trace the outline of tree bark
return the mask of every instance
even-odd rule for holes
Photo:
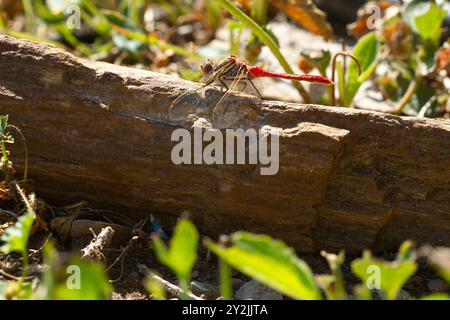
[[[242,229],[271,235],[304,252],[345,249],[351,253],[366,248],[377,250],[394,250],[405,238],[435,245],[450,245],[450,126],[448,121],[401,117],[365,111],[268,101],[233,92],[213,113],[213,106],[222,93],[219,88],[209,87],[190,93],[171,108],[171,104],[181,93],[198,88],[198,84],[161,74],[80,59],[52,46],[0,36],[0,114],[10,114],[10,122],[22,129],[27,139],[30,155],[30,176],[34,181],[38,195],[55,204],[65,204],[85,200],[93,207],[118,210],[124,215],[159,213],[163,217],[175,217],[185,210],[189,210],[196,224],[204,234],[212,237]],[[280,166],[278,174],[273,176],[260,176],[260,165],[174,165],[171,160],[171,152],[176,143],[171,141],[171,133],[178,128],[192,129],[193,123],[203,122],[217,129],[236,128],[277,130],[280,134]],[[13,160],[18,167],[23,167],[23,151],[17,142],[12,149]]]

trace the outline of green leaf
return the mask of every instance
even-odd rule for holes
[[[392,262],[388,262],[374,259],[369,251],[364,252],[363,257],[352,262],[351,266],[353,273],[363,281],[363,285],[373,284],[374,280],[384,292],[388,300],[393,300],[397,297],[398,292],[410,277],[414,274],[417,269],[416,263],[410,259],[405,259],[406,255],[405,254],[408,250],[408,245],[403,245],[398,259]]]
[[[105,10],[104,15],[110,24],[118,26],[123,29],[126,35],[120,33],[114,30],[112,38],[115,45],[119,48],[127,51],[136,55],[143,46],[145,42],[130,36],[131,33],[140,31],[140,29],[135,25],[126,17],[117,12],[109,11]]]
[[[404,110],[404,114],[411,116],[417,116],[422,108],[436,93],[434,88],[428,85],[424,81],[420,81],[418,85],[417,89],[406,106]],[[405,82],[404,87],[405,92],[409,84]],[[432,112],[432,109],[428,110]],[[429,115],[427,112],[427,116]]]
[[[133,24],[124,16],[116,12],[107,10],[103,10],[103,15],[109,24],[117,27],[122,30],[119,32],[114,29],[113,36],[114,44],[120,48],[128,51],[137,55],[138,49],[145,45],[154,45],[165,50],[171,50],[180,55],[199,58],[197,54],[193,52],[178,46],[164,42],[154,35],[146,34]]]
[[[413,19],[418,32],[422,39],[430,41],[437,44],[441,38],[442,35],[441,26],[446,16],[445,10],[438,7],[436,3],[430,3],[428,11],[424,14],[420,16],[417,16]]]
[[[216,244],[209,240],[205,240],[205,245],[213,252],[233,267],[248,276],[294,299],[317,300],[322,298],[318,288],[315,283],[313,275],[307,264],[298,258],[293,250],[285,245],[283,242],[274,240],[268,236],[251,234],[246,232],[238,232],[232,235],[233,246],[229,248],[224,248]]]
[[[428,0],[413,0],[408,2],[407,2],[404,7],[402,15],[403,15],[403,18],[411,29],[416,33],[418,33],[417,27],[415,21],[416,17],[424,15],[427,11],[431,2]]]
[[[155,300],[166,300],[166,294],[165,289],[161,282],[157,280],[154,276],[151,275],[146,279],[145,284],[146,288],[148,292],[152,295],[152,299]]]
[[[380,42],[375,32],[373,32],[366,35],[359,40],[354,49],[353,54],[359,61],[361,65],[362,72],[360,76],[358,76],[358,65],[353,61],[350,62],[346,87],[345,102],[346,102],[345,106],[350,106],[356,94],[360,87],[372,74],[375,70],[378,60],[380,49]]]
[[[406,241],[404,242],[403,242],[399,249],[399,251],[397,257],[397,261],[414,261],[416,257],[413,246],[413,242],[411,241]]]
[[[135,31],[139,30],[132,22],[123,15],[118,12],[107,10],[102,10],[103,14],[109,23],[119,26],[122,28],[131,30]]]
[[[345,291],[345,287],[343,274],[341,269],[342,265],[345,261],[345,254],[342,250],[338,255],[334,254],[330,254],[324,251],[320,253],[324,256],[327,261],[332,274],[329,278],[325,277],[321,277],[321,287],[329,300],[343,300],[348,298]]]
[[[167,266],[181,278],[185,279],[190,277],[190,274],[197,258],[197,251],[199,235],[194,225],[188,219],[182,219],[176,226],[173,237],[170,241],[170,245],[168,249],[159,237],[153,239],[157,256],[160,262]]]
[[[17,281],[0,281],[0,300],[28,300],[32,298],[33,287],[33,283],[29,282]]]
[[[7,115],[3,115],[1,116],[0,117],[0,136],[2,136],[6,134],[6,130],[8,123],[9,116]]]
[[[40,0],[38,1],[34,1],[34,7],[36,12],[43,21],[48,24],[63,24],[66,22],[67,18],[64,13],[65,6],[64,1],[47,0],[47,4],[45,4]]]
[[[31,212],[28,212],[24,215],[20,216],[14,226],[9,227],[1,237],[0,240],[5,243],[0,247],[0,251],[6,254],[17,251],[22,253],[26,251],[28,241],[31,228],[35,219],[35,214]]]
[[[317,56],[314,56],[307,53],[308,52],[301,53],[302,57],[306,59],[309,62],[315,67],[317,68],[322,75],[325,75],[327,69],[330,64],[332,56],[331,57],[331,52],[328,50],[321,50],[321,55]]]
[[[139,50],[142,48],[143,44],[142,42],[136,40],[130,39],[114,31],[113,32],[112,39],[114,43],[119,49],[128,51],[129,52],[135,54],[139,53]]]
[[[8,120],[9,116],[7,115],[3,116],[0,116],[0,141],[4,143],[10,143],[10,144],[14,143],[14,139],[11,134],[9,134],[7,130],[8,124]]]
[[[93,263],[89,263],[78,258],[70,261],[69,266],[71,269],[66,269],[66,281],[59,282],[55,289],[55,299],[62,300],[103,300],[109,298],[112,288],[107,278],[102,265]]]
[[[56,281],[56,275],[60,266],[59,260],[59,256],[55,248],[52,240],[48,240],[43,249],[43,256],[44,262],[48,267],[44,274],[42,278],[41,284],[37,291],[38,291],[35,298],[40,299],[50,300],[54,297],[55,293]]]

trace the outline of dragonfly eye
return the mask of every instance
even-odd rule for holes
[[[200,67],[201,71],[204,75],[208,75],[212,73],[214,71],[213,64],[211,62],[207,62],[203,64]]]

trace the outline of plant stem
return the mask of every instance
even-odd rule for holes
[[[343,65],[339,60],[336,64],[336,69],[338,76],[338,81],[339,101],[339,106],[347,106],[346,98],[345,93],[345,77]],[[333,104],[334,106],[336,101],[334,97]]]
[[[269,0],[254,0],[253,3],[251,11],[252,18],[260,25],[265,26],[267,23],[268,2],[268,1]]]
[[[101,34],[107,34],[110,30],[111,29],[110,24],[105,16],[102,11],[98,9],[96,5],[91,1],[87,0],[81,0],[81,6],[86,10],[83,10],[82,14],[82,16],[84,12],[88,12],[91,16],[96,18],[99,21],[95,23],[95,27],[92,26],[95,30],[96,31]]]
[[[2,153],[2,161],[5,163],[7,163],[8,159],[6,147],[6,143],[3,141],[0,142]]]
[[[336,82],[336,71],[338,74],[338,84],[340,103],[347,107],[350,105],[347,105],[345,90],[345,85],[346,63],[346,57],[350,57],[356,64],[358,69],[358,76],[362,75],[362,67],[358,59],[353,55],[344,51],[340,51],[333,55],[332,60],[332,74],[331,79],[334,83],[330,91],[328,91],[330,95],[331,105],[335,107],[336,101],[336,94],[335,90]],[[340,56],[344,57],[343,58],[343,64],[339,63],[336,59]]]
[[[28,152],[28,148],[25,137],[21,130],[17,127],[13,125],[8,125],[7,128],[11,128],[15,130],[19,135],[21,137],[24,149],[24,165],[23,180],[26,181],[28,176],[28,161],[29,157]]]
[[[23,5],[26,17],[27,24],[27,28],[29,31],[33,31],[35,23],[35,17],[32,2],[31,0],[23,0]]]
[[[230,12],[233,16],[239,20],[247,27],[252,30],[255,36],[259,38],[271,51],[277,59],[285,71],[285,72],[290,74],[294,74],[294,71],[285,58],[281,52],[277,44],[271,36],[260,26],[248,16],[237,7],[229,0],[217,0],[223,8]],[[311,98],[306,90],[301,83],[297,81],[293,81],[294,86],[302,97],[305,103],[311,103]]]
[[[231,268],[229,264],[227,263],[222,259],[221,258],[219,262],[220,276],[220,282],[221,294],[225,301],[226,300],[232,300],[233,298],[232,289],[232,285],[231,276],[232,278]]]
[[[128,17],[132,22],[133,24],[138,25],[139,21],[139,9],[141,5],[141,0],[129,0],[128,3]]]
[[[418,87],[418,85],[420,81],[420,77],[416,76],[410,84],[405,94],[394,109],[393,114],[401,114],[413,95],[416,91]]]
[[[188,295],[189,289],[189,285],[190,281],[189,277],[179,277],[180,287],[182,290],[182,300],[190,300],[189,293]]]
[[[1,139],[0,143],[2,154],[2,159],[3,167],[0,168],[0,169],[4,171],[5,176],[5,180],[7,181],[11,180],[13,174],[9,165],[9,161],[8,154],[6,147],[6,142],[2,140]]]
[[[29,261],[28,255],[26,250],[25,249],[22,253],[23,261],[23,268],[21,278],[24,279],[27,277],[27,276]]]

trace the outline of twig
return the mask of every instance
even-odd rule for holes
[[[120,281],[120,279],[121,279],[123,275],[124,263],[125,259],[124,259],[127,253],[127,251],[125,251],[121,260],[121,267],[119,276],[115,279],[113,280],[109,280],[110,283],[114,283]]]
[[[82,254],[82,259],[90,261],[102,261],[107,260],[102,252],[103,248],[104,248],[110,245],[114,236],[114,229],[108,226],[108,227],[102,229],[100,233],[96,236],[92,229],[90,229],[94,236],[94,237],[88,246],[87,246],[81,250]]]
[[[175,296],[179,298],[182,298],[184,294],[183,290],[179,287],[178,286],[173,284],[152,272],[146,266],[142,264],[138,264],[137,267],[141,274],[152,277],[152,278],[160,283],[166,290],[168,292],[173,296]],[[185,294],[192,300],[199,300],[197,301],[205,300],[201,298],[193,294],[193,293],[189,291]]]
[[[32,251],[31,254],[27,255],[30,257],[33,257],[35,254],[41,252],[44,247],[47,243],[50,237],[50,234],[49,234],[46,239],[43,243],[39,249],[35,250]],[[29,250],[31,250],[30,248]]]
[[[34,213],[34,210],[32,206],[29,201],[24,192],[21,188],[16,182],[15,184],[14,184],[21,197],[27,208],[30,212]]]
[[[418,117],[425,117],[426,112],[430,109],[433,104],[438,98],[438,97],[439,96],[435,95],[431,97],[427,102],[421,109],[418,115]]]
[[[138,238],[138,236],[133,236],[135,237],[132,237],[127,245],[122,251],[121,253],[111,265],[105,270],[106,272],[110,270],[122,257],[124,257],[133,244]]]
[[[409,102],[413,95],[416,91],[417,90],[419,81],[417,77],[410,83],[410,84],[405,94],[394,109],[392,113],[395,114],[401,114],[406,106],[408,102]]]
[[[22,281],[26,280],[25,281],[33,279],[34,277],[31,276],[27,277],[18,277],[8,273],[5,271],[0,269],[0,274],[7,278],[11,279],[9,280]]]

